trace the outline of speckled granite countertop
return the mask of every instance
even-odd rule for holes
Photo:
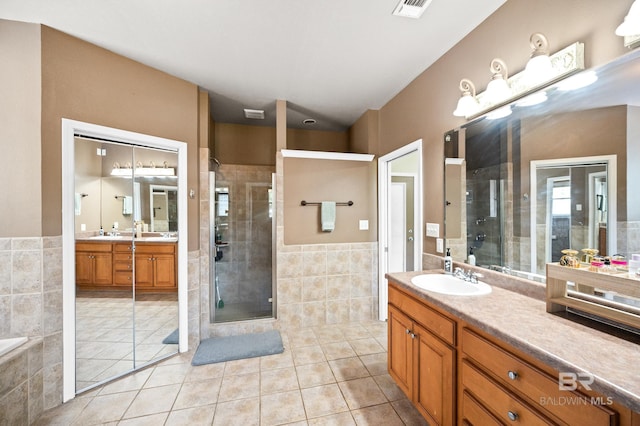
[[[517,348],[559,371],[572,372],[586,372],[592,374],[595,380],[592,389],[640,413],[640,345],[564,318],[546,312],[546,303],[538,298],[527,296],[526,282],[522,284],[522,294],[492,284],[492,293],[481,296],[452,296],[425,291],[411,284],[411,277],[426,273],[439,273],[439,271],[420,271],[388,274],[389,278],[411,293]],[[485,283],[494,284],[490,279],[485,278]]]

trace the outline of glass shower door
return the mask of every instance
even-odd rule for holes
[[[274,212],[274,200],[272,184],[272,168],[256,166],[220,165],[218,172],[212,172],[211,211],[212,218],[211,243],[212,270],[211,301],[211,321],[216,323],[273,317],[273,286],[272,271]]]

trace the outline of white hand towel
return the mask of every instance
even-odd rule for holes
[[[129,215],[133,213],[133,197],[131,196],[124,196],[123,201],[123,209],[122,214],[125,215]]]
[[[81,193],[75,193],[74,202],[75,211],[75,215],[77,216],[81,215],[81,211],[82,197]]]
[[[321,227],[323,232],[331,232],[335,229],[336,211],[336,202],[328,201],[322,201],[321,204]]]

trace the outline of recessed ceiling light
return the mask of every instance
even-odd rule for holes
[[[392,14],[396,16],[412,18],[416,19],[420,18],[426,9],[430,4],[433,0],[400,0],[400,1],[394,10]]]
[[[244,109],[244,113],[246,118],[251,119],[263,119],[265,118],[264,114],[264,110],[248,109]]]
[[[317,121],[315,119],[311,118],[308,118],[302,121],[302,123],[306,125],[311,125],[316,124]]]

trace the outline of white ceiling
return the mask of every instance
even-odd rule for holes
[[[318,119],[317,129],[345,130],[368,109],[379,109],[403,88],[503,4],[507,0],[434,0],[419,20],[391,16],[398,0],[54,0],[0,0],[0,18],[44,24],[198,85],[210,93],[213,118],[218,122],[275,125],[275,99],[288,100],[288,126],[301,127],[301,120],[308,117]],[[245,121],[242,108],[265,109],[265,122]]]

